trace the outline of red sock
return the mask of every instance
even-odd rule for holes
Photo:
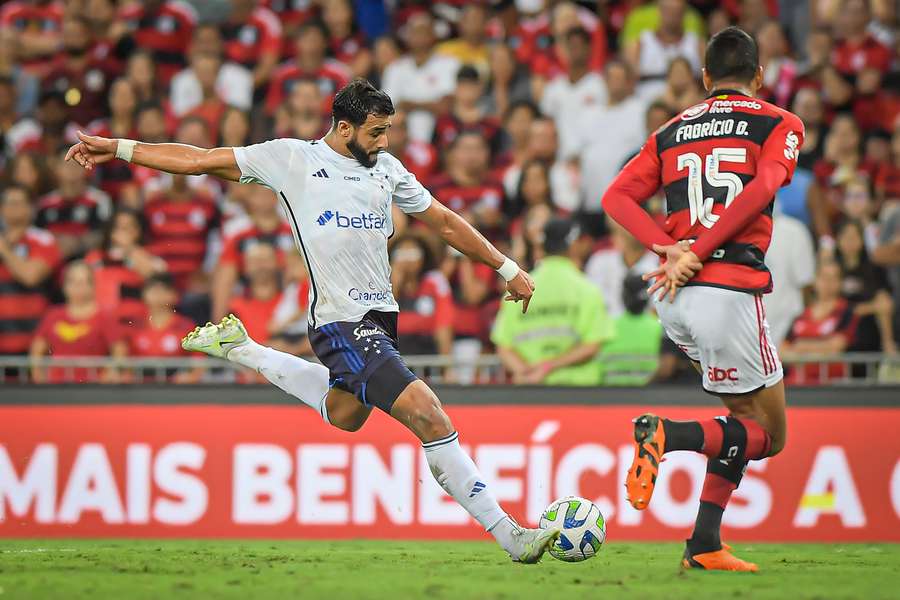
[[[733,491],[738,487],[735,483],[718,474],[707,472],[705,477],[700,499],[701,502],[710,502],[724,509],[729,501]]]
[[[771,438],[764,428],[754,420],[732,417],[719,417],[713,419],[698,421],[703,431],[704,441],[701,452],[711,458],[722,458],[735,459],[739,461],[761,459],[767,457],[771,448]],[[732,448],[737,448],[736,452]]]

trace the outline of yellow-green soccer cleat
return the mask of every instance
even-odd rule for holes
[[[517,553],[510,552],[513,561],[527,564],[531,564],[539,562],[546,551],[550,548],[560,535],[560,531],[555,529],[527,529],[516,526],[513,534],[517,548]]]
[[[182,348],[189,351],[202,352],[214,357],[225,358],[228,351],[236,347],[247,343],[249,338],[245,328],[240,320],[231,313],[217,324],[209,323],[201,327],[196,327],[182,339]]]

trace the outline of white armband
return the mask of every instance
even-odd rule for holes
[[[504,261],[499,268],[496,269],[499,275],[507,282],[511,280],[517,276],[520,269],[518,264],[506,256]]]
[[[132,159],[135,147],[138,142],[134,140],[126,139],[119,139],[118,142],[115,157],[130,163]]]

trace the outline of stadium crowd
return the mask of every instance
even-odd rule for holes
[[[330,127],[329,108],[334,93],[353,77],[364,76],[388,92],[396,105],[389,148],[441,201],[469,220],[521,265],[543,271],[550,291],[591,315],[547,342],[528,346],[527,325],[499,312],[502,283],[492,270],[449,250],[397,210],[390,252],[403,353],[473,356],[498,349],[513,381],[526,383],[633,384],[692,375],[651,314],[639,276],[653,268],[656,258],[600,212],[603,191],[651,131],[704,98],[700,70],[706,37],[733,23],[756,36],[766,75],[761,97],[795,111],[807,127],[796,176],[777,196],[774,238],[767,258],[776,286],[766,300],[773,339],[784,351],[827,355],[853,351],[896,352],[900,299],[900,61],[896,2],[889,0],[632,0],[579,2],[544,0],[261,0],[175,1],[14,0],[0,9],[0,355],[180,356],[180,337],[195,324],[237,313],[257,341],[303,355],[308,354],[305,319],[309,281],[273,192],[259,186],[223,183],[208,177],[170,176],[116,160],[89,173],[62,158],[78,131],[157,143],[172,140],[204,147],[244,145],[276,137],[320,138]],[[840,363],[809,373],[796,368],[788,380],[821,381],[846,374]],[[602,370],[602,354],[660,356],[659,361],[621,364]],[[535,315],[532,326],[546,328],[573,322],[565,312]],[[664,220],[661,192],[646,208]],[[65,377],[34,369],[37,382]],[[174,375],[180,382],[196,380],[192,372]]]

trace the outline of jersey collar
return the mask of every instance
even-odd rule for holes
[[[752,97],[744,91],[734,89],[726,88],[721,89],[714,89],[707,97],[707,99],[722,95],[736,95],[741,96]]]

